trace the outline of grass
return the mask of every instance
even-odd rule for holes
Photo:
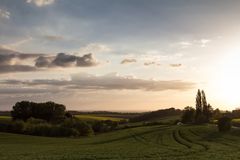
[[[96,115],[92,114],[84,114],[82,115],[75,115],[75,117],[76,117],[83,120],[105,120],[118,121],[125,120],[127,119],[115,117],[101,116]]]
[[[193,160],[191,159],[200,160],[206,159],[217,160],[227,160],[232,159],[236,160],[240,158],[240,131],[236,129],[229,133],[219,133],[214,125],[195,126],[176,126],[160,125],[158,126],[147,126],[121,130],[90,137],[76,139],[72,138],[54,138],[38,137],[4,133],[0,133],[0,154],[1,160],[30,160],[34,159],[39,160],[74,160],[85,159],[89,160],[102,159],[113,159],[120,160],[124,159],[135,160],[143,159],[158,160]]]
[[[11,117],[9,116],[0,116],[0,124],[2,122],[3,123],[10,122],[11,121]]]

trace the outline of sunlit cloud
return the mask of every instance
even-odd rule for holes
[[[10,17],[10,12],[6,10],[0,9],[0,18],[9,19]]]
[[[39,7],[40,7],[53,4],[55,1],[56,0],[26,0],[27,3],[32,3]]]

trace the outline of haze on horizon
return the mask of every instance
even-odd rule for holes
[[[189,105],[194,106],[197,88],[205,89],[208,100],[214,108],[233,109],[240,106],[239,92],[240,88],[240,62],[240,47],[239,43],[240,33],[240,1],[234,0],[171,0],[82,0],[0,0],[0,110],[9,110],[15,102],[25,100],[40,102],[45,101],[52,101],[66,105],[68,109],[81,110],[152,110],[169,107],[175,107],[182,108]]]

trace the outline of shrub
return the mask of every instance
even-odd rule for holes
[[[218,120],[218,128],[220,132],[225,132],[230,130],[231,128],[231,118],[225,116],[221,118]]]
[[[185,107],[184,110],[183,114],[181,118],[181,121],[184,123],[193,123],[194,122],[195,110],[194,108],[187,106],[189,107]]]
[[[77,130],[80,136],[88,136],[93,134],[93,131],[91,126],[87,123],[78,119],[66,119],[61,125],[62,127],[67,128],[73,129]]]
[[[22,121],[15,121],[11,123],[10,123],[8,127],[8,131],[15,133],[22,133],[24,129],[24,122]]]
[[[48,122],[42,119],[32,118],[32,117],[28,119],[27,122],[27,123],[34,124],[39,124],[46,123]]]

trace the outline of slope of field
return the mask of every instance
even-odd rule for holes
[[[74,160],[85,159],[89,160],[100,159],[116,159],[120,160],[124,159],[139,160],[143,159],[158,160],[193,160],[191,159],[200,160],[206,159],[219,160],[240,159],[240,150],[240,132],[237,130],[232,131],[231,133],[225,134],[218,133],[214,126],[161,126],[153,126],[143,127],[121,130],[96,136],[76,139],[72,138],[54,138],[38,137],[4,133],[0,133],[0,154],[1,160],[70,160]]]
[[[130,121],[133,122],[142,122],[151,121],[149,122],[154,121],[166,121],[164,120],[168,119],[168,121],[175,121],[179,119],[180,119],[181,115],[182,115],[182,111],[178,109],[173,108],[169,108],[167,109],[163,109],[155,111],[144,113],[138,116],[137,116],[130,118]]]
[[[124,118],[112,117],[106,116],[102,116],[91,114],[85,114],[81,115],[73,115],[76,117],[83,120],[104,120],[119,121],[124,120]]]

